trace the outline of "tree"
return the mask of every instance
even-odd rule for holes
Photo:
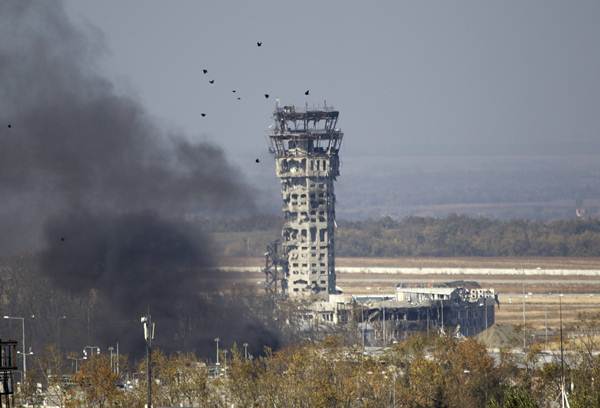
[[[86,407],[96,407],[101,408],[111,406],[121,406],[122,393],[117,387],[118,376],[111,368],[109,357],[104,355],[94,355],[89,359],[81,363],[80,369],[73,377],[73,382],[79,389],[81,393],[80,398],[84,402]]]
[[[539,408],[539,406],[530,393],[525,389],[521,387],[516,387],[507,387],[504,391],[499,403],[497,399],[493,399],[488,405],[488,408]]]

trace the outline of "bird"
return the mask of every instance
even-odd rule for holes
[[[237,97],[237,100],[241,100],[241,97]]]
[[[66,240],[64,239],[66,238],[62,237],[60,238],[61,242],[64,242]]]
[[[202,70],[203,74],[207,74],[208,72],[208,70],[206,69],[204,69]]]
[[[258,163],[260,163],[260,159],[258,158],[256,158],[255,162]]]
[[[235,88],[233,91],[232,89],[232,93],[236,93],[236,92]]]
[[[304,94],[308,96],[310,92],[310,90],[306,90]]]
[[[8,128],[12,128],[12,125],[10,124],[8,124]]]
[[[215,81],[213,80],[209,80],[210,85],[211,84],[214,84]]]
[[[262,46],[262,41],[258,41],[260,42],[257,42],[257,46],[259,47]]]
[[[204,117],[206,116],[206,113],[201,113],[201,116]]]
[[[268,99],[269,98],[269,94],[264,94],[265,98]]]

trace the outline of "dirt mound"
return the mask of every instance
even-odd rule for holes
[[[509,348],[518,347],[522,341],[522,337],[514,328],[514,326],[507,324],[495,324],[479,334],[475,338],[489,348]]]

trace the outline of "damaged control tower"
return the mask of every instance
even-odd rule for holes
[[[276,245],[270,245],[266,254],[266,265],[265,270],[267,291],[280,295],[294,297],[305,297],[316,294],[325,295],[336,292],[335,260],[334,253],[335,203],[334,182],[339,174],[339,160],[338,153],[342,143],[343,133],[336,128],[339,112],[328,106],[314,109],[277,105],[274,114],[275,123],[269,135],[271,146],[270,151],[275,155],[276,175],[280,178],[285,222],[282,230],[281,253],[278,253]]]

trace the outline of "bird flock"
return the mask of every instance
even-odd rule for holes
[[[239,95],[237,90],[233,88],[232,93],[236,94],[236,98],[238,101],[242,99]],[[215,80],[213,79],[209,79],[208,82],[211,86],[215,84]],[[263,43],[262,41],[257,41],[256,43],[257,47],[262,47]],[[201,70],[203,74],[206,75],[210,72],[205,68]],[[270,94],[268,93],[264,93],[264,97],[265,99],[269,99],[270,98]],[[310,90],[308,88],[304,93],[305,96],[308,96],[310,94]],[[202,112],[201,115],[203,118],[207,116],[207,112]],[[257,163],[259,162],[257,158]]]
[[[235,96],[238,101],[242,99],[239,95],[237,90],[233,88],[232,92]],[[203,75],[208,75],[209,71],[205,67],[202,71]],[[208,82],[211,86],[215,84],[215,80],[213,79],[209,79]],[[256,43],[257,47],[262,47],[263,43],[262,41],[257,41]],[[310,94],[310,90],[308,88],[304,93],[305,96],[308,96]],[[264,97],[265,99],[269,99],[270,95],[269,93],[264,93]],[[207,113],[205,112],[201,112],[201,117],[203,118],[207,117]],[[255,161],[256,163],[260,163],[260,159],[256,157]],[[12,128],[12,124],[9,123],[7,126],[10,130]]]
[[[238,92],[236,89],[232,89],[232,94],[236,95],[236,99],[239,101],[241,100],[241,96],[239,96]],[[203,68],[202,73],[207,76],[209,72],[207,68]],[[211,86],[215,84],[215,80],[213,79],[209,79],[208,82]],[[263,43],[262,41],[257,41],[256,43],[257,47],[262,47]],[[310,95],[310,89],[307,89],[304,93],[305,97],[306,96]],[[268,93],[264,93],[264,97],[265,99],[269,99],[270,98],[270,94]],[[204,118],[207,116],[207,112],[202,112],[200,117]],[[259,164],[261,159],[257,158],[256,157],[255,162],[255,163]]]

